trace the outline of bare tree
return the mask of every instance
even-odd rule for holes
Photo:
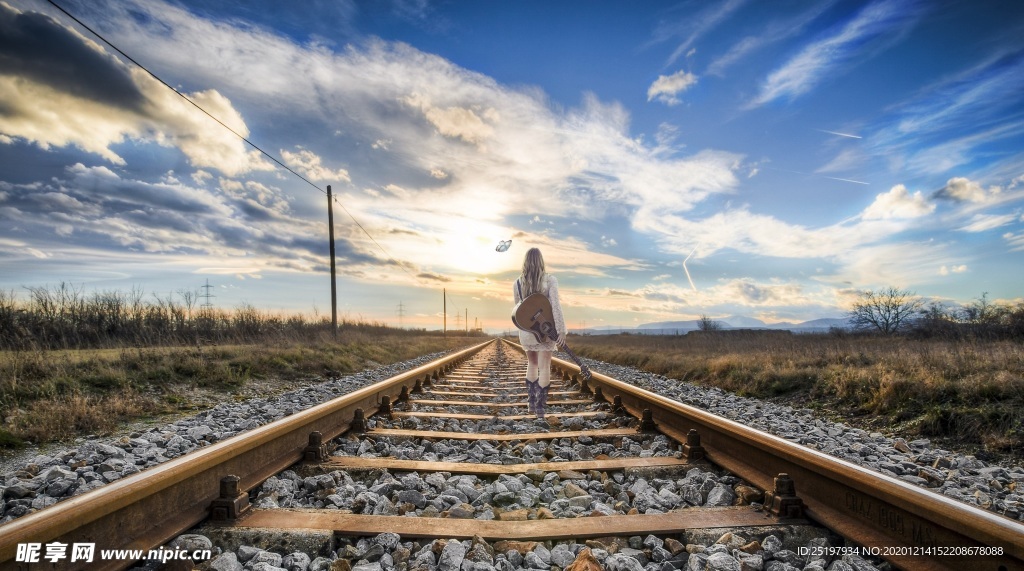
[[[697,321],[697,325],[699,330],[704,331],[716,331],[721,329],[721,324],[710,317],[706,315],[702,314]]]
[[[190,290],[182,288],[178,290],[178,294],[182,299],[186,312],[187,320],[191,321],[193,312],[199,297],[199,293],[197,289]]]
[[[919,312],[922,306],[922,301],[912,292],[898,289],[893,286],[875,291],[869,290],[862,293],[860,300],[855,303],[849,315],[849,321],[856,328],[861,329],[876,330],[884,335],[892,335],[908,325],[913,316]]]

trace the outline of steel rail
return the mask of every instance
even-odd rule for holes
[[[161,545],[206,519],[210,514],[212,502],[221,496],[221,480],[230,474],[239,477],[239,492],[244,492],[302,460],[313,433],[318,431],[324,439],[334,438],[348,430],[359,408],[368,416],[377,410],[384,398],[395,399],[404,390],[411,391],[417,382],[433,380],[493,342],[489,340],[316,406],[193,452],[0,526],[0,569],[22,569],[28,565],[15,562],[18,544],[59,542],[70,546],[76,543],[94,543],[98,549],[93,563],[62,561],[62,569],[123,569],[133,561],[99,560],[99,549],[149,550]],[[41,559],[33,568],[46,566],[50,563]]]
[[[639,417],[648,409],[658,429],[680,442],[686,442],[689,430],[697,430],[707,459],[762,489],[773,491],[775,475],[788,474],[795,483],[798,496],[802,499],[807,516],[902,569],[948,571],[967,569],[990,571],[1024,570],[1024,524],[919,488],[908,483],[799,445],[628,384],[591,370],[592,378],[584,384],[592,391],[600,390],[604,399],[613,403],[617,396],[625,409]],[[556,358],[551,361],[565,377],[579,381],[580,369],[573,363]],[[955,554],[993,547],[1002,551],[1002,555]],[[522,352],[521,346],[503,339],[506,343]]]

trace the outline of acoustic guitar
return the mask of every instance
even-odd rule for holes
[[[532,333],[538,342],[557,341],[558,335],[553,316],[552,308],[549,299],[540,292],[527,297],[513,309],[512,320],[518,329]],[[572,351],[566,343],[560,346],[580,368],[581,375],[588,380],[592,377],[589,369]]]

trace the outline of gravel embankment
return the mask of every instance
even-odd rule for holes
[[[730,505],[747,491],[735,477],[693,468],[682,474],[540,472],[486,479],[473,476],[372,474],[363,480],[341,471],[302,477],[292,470],[270,479],[255,492],[258,507],[314,507],[376,514],[493,519],[656,513],[692,506]],[[403,542],[391,533],[343,546],[329,554],[276,554],[252,546],[218,554],[206,567],[219,570],[259,569],[387,571],[411,569],[430,571],[505,571],[567,567],[574,559],[580,565],[572,571],[597,571],[597,564],[610,571],[672,571],[676,569],[743,569],[773,571],[858,571],[878,568],[858,557],[820,558],[797,556],[800,546],[821,546],[826,538],[730,536],[691,545],[650,537],[619,538],[618,543],[557,544],[466,541]],[[740,397],[716,389],[695,386],[629,368],[588,360],[593,369],[660,394],[955,498],[1018,519],[1024,518],[1024,468],[988,466],[974,457],[931,448],[927,440],[904,441],[814,418],[811,412]],[[310,386],[272,398],[223,404],[188,419],[113,439],[92,441],[59,453],[36,456],[25,466],[0,477],[2,523],[205,446],[394,375],[441,355],[435,354]],[[587,459],[626,452],[634,456],[675,454],[665,437],[639,435],[620,439],[546,440],[508,445],[494,441],[424,441],[413,439],[339,440],[338,454],[435,460],[513,463]],[[604,417],[568,419],[563,427],[530,420],[403,419],[377,422],[385,426],[464,432],[499,431],[514,433],[630,424],[608,412]],[[188,540],[204,544],[210,540],[194,535]]]
[[[169,425],[131,433],[117,438],[108,438],[85,442],[75,447],[27,458],[23,464],[0,476],[0,496],[4,500],[0,510],[0,525],[14,519],[198,449],[388,378],[443,356],[445,351],[315,384],[270,398],[260,398],[238,403],[225,403],[191,417],[179,420]]]
[[[812,411],[783,406],[743,397],[715,388],[702,387],[625,367],[587,360],[594,369],[623,381],[743,424],[758,429],[964,502],[1019,520],[1024,521],[1024,467],[988,465],[974,457],[931,447],[930,441],[923,439],[908,441],[815,418]]]

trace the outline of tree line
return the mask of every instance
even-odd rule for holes
[[[243,304],[230,311],[201,306],[199,292],[184,290],[165,295],[147,295],[138,287],[128,291],[100,291],[88,293],[67,283],[52,287],[27,287],[27,300],[20,300],[13,291],[0,291],[0,350],[73,349],[136,346],[243,343],[269,339],[306,339],[331,335],[331,321],[314,310],[313,315],[294,314],[282,315],[261,311],[249,304]],[[369,332],[401,332],[380,323],[343,319],[338,328],[355,328]]]
[[[848,321],[855,330],[878,333],[886,336],[900,334],[932,338],[961,339],[965,338],[988,339],[1024,338],[1024,302],[1010,303],[992,303],[986,293],[972,302],[962,306],[950,306],[937,301],[927,302],[913,292],[893,287],[863,291],[848,314]]]

